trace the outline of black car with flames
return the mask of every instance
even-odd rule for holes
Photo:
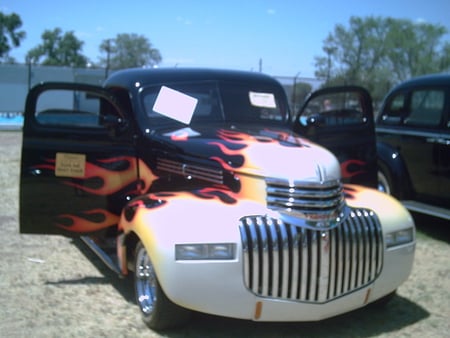
[[[259,73],[201,69],[133,69],[113,73],[102,87],[72,83],[44,83],[33,88],[27,97],[23,135],[20,193],[20,229],[22,233],[51,234],[80,237],[119,275],[133,274],[137,303],[148,326],[157,330],[185,323],[192,311],[259,321],[306,321],[319,320],[354,310],[380,299],[388,298],[410,274],[414,257],[415,233],[413,221],[406,209],[392,197],[376,190],[375,143],[370,96],[362,88],[332,89],[314,93],[295,119],[291,117],[285,92],[275,79]],[[332,100],[333,107],[321,107],[324,99]]]

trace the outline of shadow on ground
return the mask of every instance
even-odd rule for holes
[[[425,319],[430,315],[428,311],[417,304],[401,296],[395,295],[389,303],[384,306],[371,306],[343,315],[319,322],[289,323],[266,323],[226,318],[198,313],[194,313],[188,325],[182,328],[163,332],[163,336],[176,338],[187,337],[297,337],[310,337],[314,336],[327,337],[363,337],[376,336],[400,330],[405,327]],[[131,278],[120,278],[105,266],[103,262],[79,240],[74,239],[73,243],[98,270],[105,277],[87,277],[77,280],[61,281],[57,284],[74,284],[78,283],[89,284],[110,283],[123,297],[127,301],[134,304],[134,293]]]
[[[422,232],[424,234],[437,240],[445,242],[450,244],[450,221],[430,216],[416,213],[412,213],[416,226],[418,232]]]

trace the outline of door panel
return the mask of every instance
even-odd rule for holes
[[[436,141],[436,139],[427,140],[434,144],[434,151],[438,159],[438,165],[437,174],[440,178],[439,189],[439,195],[441,197],[439,202],[441,206],[449,208],[450,202],[450,122],[447,122],[443,132]]]
[[[327,88],[314,92],[305,103],[298,114],[294,123],[294,130],[313,141],[318,143],[332,151],[340,162],[343,180],[346,183],[360,184],[372,187],[377,187],[377,170],[376,149],[372,100],[369,93],[361,87],[348,86]]]
[[[132,197],[138,183],[135,154],[132,133],[120,107],[106,90],[89,85],[50,83],[33,88],[27,98],[23,134],[20,192],[20,233],[44,233],[63,234],[72,236],[105,230],[116,225],[124,203]]]

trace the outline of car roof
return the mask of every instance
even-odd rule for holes
[[[153,69],[135,68],[117,71],[112,73],[104,83],[104,87],[123,87],[131,90],[134,88],[148,85],[185,81],[209,81],[214,80],[240,82],[256,82],[263,84],[281,86],[277,80],[270,76],[262,73],[256,72],[234,70],[199,68],[157,68]]]
[[[443,73],[439,74],[432,74],[420,76],[405,81],[396,86],[395,86],[393,90],[406,89],[411,87],[430,86],[450,86],[450,73]]]

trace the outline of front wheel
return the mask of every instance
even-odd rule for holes
[[[379,170],[378,173],[378,190],[380,191],[391,195],[393,193],[391,181],[389,175],[384,173],[383,171]]]
[[[143,320],[150,329],[161,330],[181,325],[187,322],[189,318],[189,311],[171,302],[165,294],[160,285],[155,272],[153,265],[147,252],[144,246],[139,242],[136,248],[134,265],[135,271],[134,281],[135,288],[136,300],[142,314]]]

